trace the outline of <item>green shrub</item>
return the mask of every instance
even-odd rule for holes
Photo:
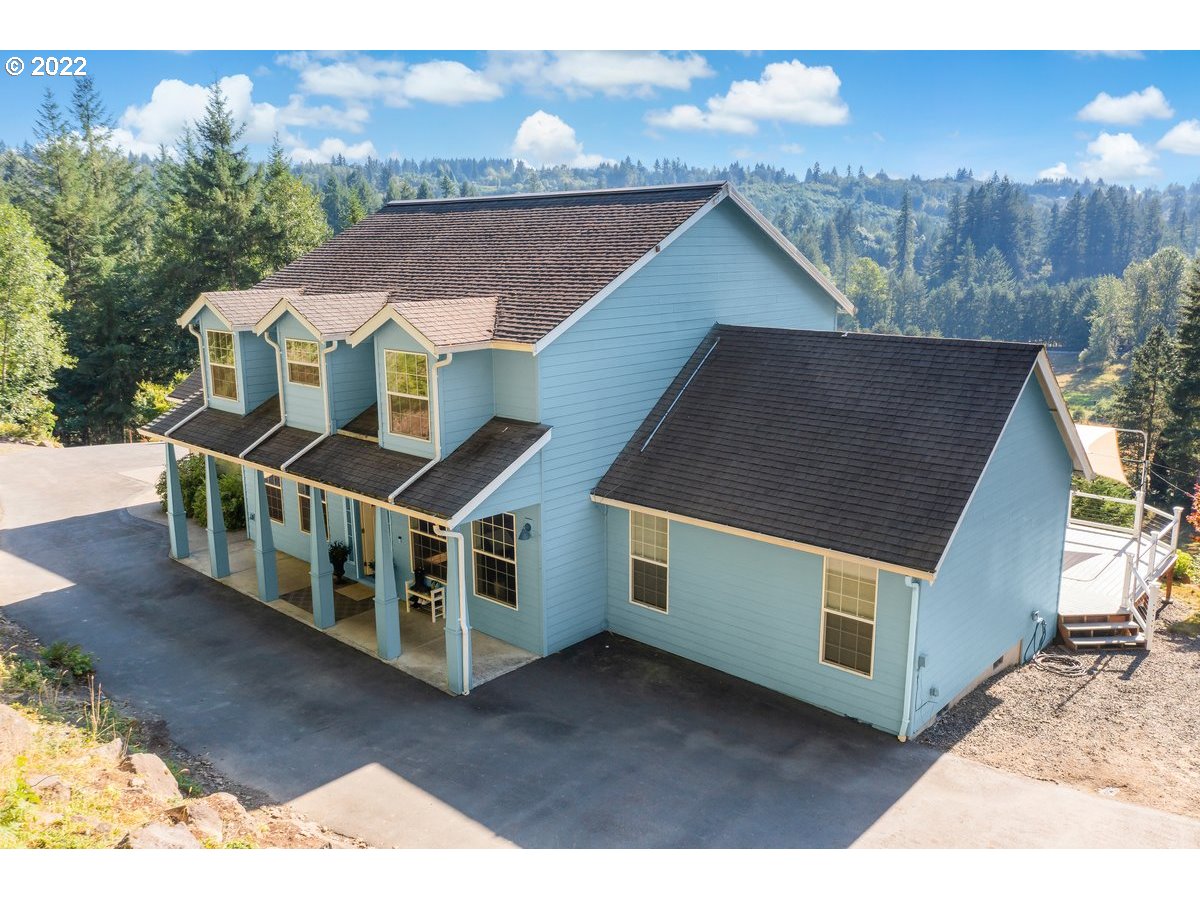
[[[244,487],[240,473],[236,471],[218,474],[218,487],[221,497],[224,524],[227,530],[237,530],[245,527],[245,514]],[[198,525],[207,527],[207,508],[205,487],[202,480],[185,506]]]
[[[1190,580],[1194,571],[1194,558],[1188,553],[1182,550],[1178,550],[1173,569],[1173,576],[1176,581],[1186,582]]]
[[[1114,503],[1086,498],[1076,498],[1072,500],[1071,515],[1075,518],[1087,521],[1128,527],[1132,527],[1136,511],[1132,504]],[[1103,477],[1099,477],[1092,481],[1086,481],[1075,475],[1072,486],[1075,490],[1103,496],[1133,499],[1134,494],[1132,490],[1119,482]]]
[[[192,499],[195,495],[198,488],[202,498],[205,479],[205,469],[203,456],[196,453],[191,453],[179,460],[178,465],[181,489],[185,513],[189,516],[193,515]],[[155,488],[160,500],[160,505],[163,512],[167,511],[167,489],[166,474],[165,470],[160,475]]]
[[[67,672],[76,678],[82,678],[94,672],[94,657],[86,652],[77,644],[70,644],[64,641],[56,641],[48,647],[41,648],[40,654],[47,664],[52,668]]]

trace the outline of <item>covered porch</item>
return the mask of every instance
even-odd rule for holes
[[[1071,513],[1067,529],[1059,604],[1059,633],[1071,647],[1138,646],[1150,649],[1154,630],[1146,625],[1157,612],[1164,589],[1169,600],[1183,509],[1177,506],[1170,513],[1146,504],[1144,493],[1138,490],[1133,498],[1121,498],[1071,491]]]

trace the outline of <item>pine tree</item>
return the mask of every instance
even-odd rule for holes
[[[1159,452],[1152,470],[1158,478],[1152,478],[1153,494],[1170,505],[1183,505],[1185,498],[1182,489],[1200,479],[1200,255],[1193,261],[1180,306],[1180,323],[1177,335],[1179,351],[1178,362],[1180,375],[1171,392],[1169,402],[1169,422],[1163,432]]]
[[[330,236],[331,230],[321,203],[321,198],[291,172],[277,138],[271,149],[263,184],[263,215],[265,219],[265,231],[262,249],[262,268],[269,272],[280,268],[317,246]]]
[[[1162,325],[1156,325],[1144,342],[1133,354],[1129,379],[1117,390],[1112,403],[1112,419],[1118,427],[1141,430],[1147,434],[1148,459],[1153,460],[1168,416],[1168,399],[1179,377],[1178,349],[1175,341]]]
[[[439,183],[440,192],[443,198],[451,198],[457,196],[458,192],[457,184],[449,173],[444,173],[441,177]]]
[[[903,196],[900,210],[897,216],[893,236],[894,247],[893,270],[899,278],[912,269],[915,256],[916,230],[912,210],[911,195],[907,190]]]

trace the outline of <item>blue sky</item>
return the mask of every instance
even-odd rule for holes
[[[519,156],[534,164],[589,163],[602,159],[676,157],[695,164],[771,163],[801,172],[815,161],[900,175],[940,175],[964,165],[981,175],[995,170],[1025,181],[1047,172],[1140,185],[1191,182],[1200,176],[1200,53],[1089,54],[1042,52],[842,52],[838,51],[565,53],[405,52],[372,53],[72,51],[83,56],[117,124],[114,140],[139,152],[176,141],[183,125],[203,109],[204,85],[220,79],[238,114],[250,122],[247,137],[259,153],[277,132],[295,160],[324,160],[337,151],[355,160],[367,156]],[[70,79],[31,76],[31,53],[0,52],[24,58],[25,72],[1,80],[0,138],[11,145],[30,138],[37,103],[48,85],[67,98]]]

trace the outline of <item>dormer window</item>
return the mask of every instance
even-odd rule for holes
[[[388,429],[391,434],[428,441],[430,437],[430,417],[429,412],[427,358],[424,354],[403,351],[387,350],[385,354],[386,386],[388,405]]]
[[[317,342],[290,338],[285,340],[285,353],[289,383],[307,386],[320,387],[321,381],[319,360],[320,354]]]
[[[223,331],[207,330],[206,334],[210,379],[210,389],[212,396],[234,401],[238,399],[234,342],[233,333]]]

